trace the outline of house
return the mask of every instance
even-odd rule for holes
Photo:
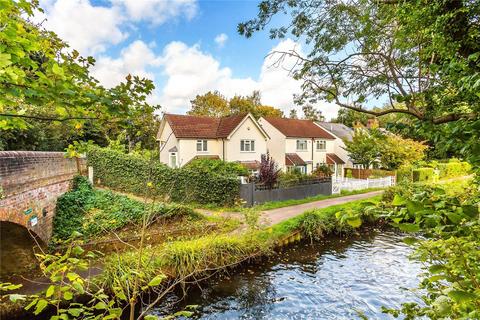
[[[359,165],[354,164],[350,158],[347,151],[345,150],[346,146],[344,141],[351,141],[354,133],[353,129],[341,123],[321,122],[316,122],[316,124],[320,126],[331,134],[336,138],[336,141],[334,149],[334,153],[338,155],[345,163],[345,168],[355,168]]]
[[[259,123],[271,138],[267,143],[267,147],[270,154],[277,162],[283,171],[287,171],[297,169],[304,173],[309,174],[318,167],[322,165],[328,165],[332,170],[336,176],[343,176],[343,167],[345,163],[335,152],[337,143],[341,140],[321,127],[311,120],[305,120],[267,117],[259,119]]]
[[[157,136],[160,149],[160,161],[173,168],[183,166],[193,160],[203,158],[220,159],[226,161],[236,161],[245,165],[249,170],[254,171],[258,169],[262,154],[267,153],[267,145],[268,135],[251,114],[240,114],[219,118],[200,116],[165,114],[161,122]]]

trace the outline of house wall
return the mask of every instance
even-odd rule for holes
[[[176,146],[177,146],[178,149],[178,141],[173,132],[170,126],[167,121],[164,120],[165,122],[163,130],[159,138],[160,141],[165,141],[166,143],[164,147],[161,147],[160,152],[160,162],[170,165],[169,156],[170,152],[169,151],[167,151]]]
[[[337,138],[335,142],[335,148],[334,150],[335,152],[345,163],[344,167],[347,168],[353,168],[353,164],[349,157],[348,153],[344,148],[346,147],[344,141],[338,138]]]
[[[267,140],[266,138],[251,118],[247,118],[237,129],[231,136],[229,140],[225,140],[225,161],[246,161],[261,160],[261,155],[267,153]],[[241,148],[241,140],[245,140],[243,139],[254,140],[255,142],[255,152],[242,152],[240,148]]]
[[[179,149],[178,158],[178,165],[182,166],[186,164],[193,158],[198,155],[218,155],[222,160],[222,143],[220,139],[207,139],[207,152],[197,152],[196,147],[197,139],[178,139],[178,151]]]
[[[260,118],[258,122],[271,138],[267,142],[267,149],[272,158],[278,163],[279,168],[284,171],[286,170],[285,163],[285,145],[286,137],[277,129],[264,119]]]
[[[321,139],[301,138],[286,138],[285,145],[286,153],[295,153],[299,155],[307,163],[307,173],[311,173],[312,169],[316,168],[317,164],[321,164],[326,163],[326,153],[334,153],[335,149],[335,140]],[[303,151],[297,150],[296,144],[297,140],[307,140],[307,150]],[[326,147],[325,151],[316,151],[316,140],[326,140]],[[312,154],[312,147],[313,149],[313,157]]]

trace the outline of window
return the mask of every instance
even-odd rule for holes
[[[241,143],[240,148],[242,152],[254,152],[255,150],[255,141],[253,140],[241,140]]]
[[[176,168],[177,166],[177,153],[173,152],[174,153],[170,153],[170,165],[172,168]]]
[[[297,140],[296,143],[296,147],[297,151],[306,151],[307,149],[307,140]]]
[[[317,140],[316,143],[316,150],[319,151],[325,151],[326,149],[326,141],[324,140]]]
[[[206,152],[207,150],[207,140],[197,140],[196,147],[197,152]]]

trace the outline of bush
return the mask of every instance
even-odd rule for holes
[[[441,179],[446,178],[450,178],[465,175],[470,171],[471,167],[469,163],[465,162],[461,162],[455,159],[449,159],[451,160],[447,163],[439,163],[437,164],[437,168],[439,171],[439,176]]]
[[[128,224],[141,221],[147,212],[152,212],[153,215],[165,218],[176,216],[183,216],[187,215],[197,217],[196,213],[189,207],[178,205],[173,205],[157,204],[152,207],[146,204],[115,193],[110,191],[94,190],[85,177],[75,177],[72,191],[66,193],[57,200],[56,213],[53,222],[53,234],[56,239],[68,239],[74,231],[80,232],[87,237],[98,235],[107,231],[114,231],[120,229]]]
[[[433,168],[417,168],[419,169],[414,169],[412,172],[413,181],[416,182],[420,182],[433,181],[435,176],[435,172]]]
[[[188,167],[173,169],[161,163],[148,161],[141,157],[121,153],[117,151],[104,148],[92,147],[87,153],[87,164],[93,167],[95,179],[99,180],[100,184],[116,190],[139,195],[160,196],[166,199],[178,202],[194,202],[204,204],[211,203],[221,205],[232,205],[239,196],[239,182],[236,177],[230,175],[224,176],[215,172],[200,171],[195,168]],[[152,182],[153,188],[147,188],[146,186],[147,182]]]
[[[238,176],[248,176],[249,172],[247,168],[241,164],[236,162],[228,162],[217,159],[198,159],[192,161],[184,167],[204,173],[215,174],[215,173],[220,175],[237,177]]]

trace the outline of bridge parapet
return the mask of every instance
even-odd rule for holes
[[[85,171],[85,159],[67,159],[62,152],[9,151],[0,151],[0,221],[14,222],[31,230],[44,241],[48,242],[52,232],[52,224],[57,198],[69,189],[72,178],[80,172]]]

